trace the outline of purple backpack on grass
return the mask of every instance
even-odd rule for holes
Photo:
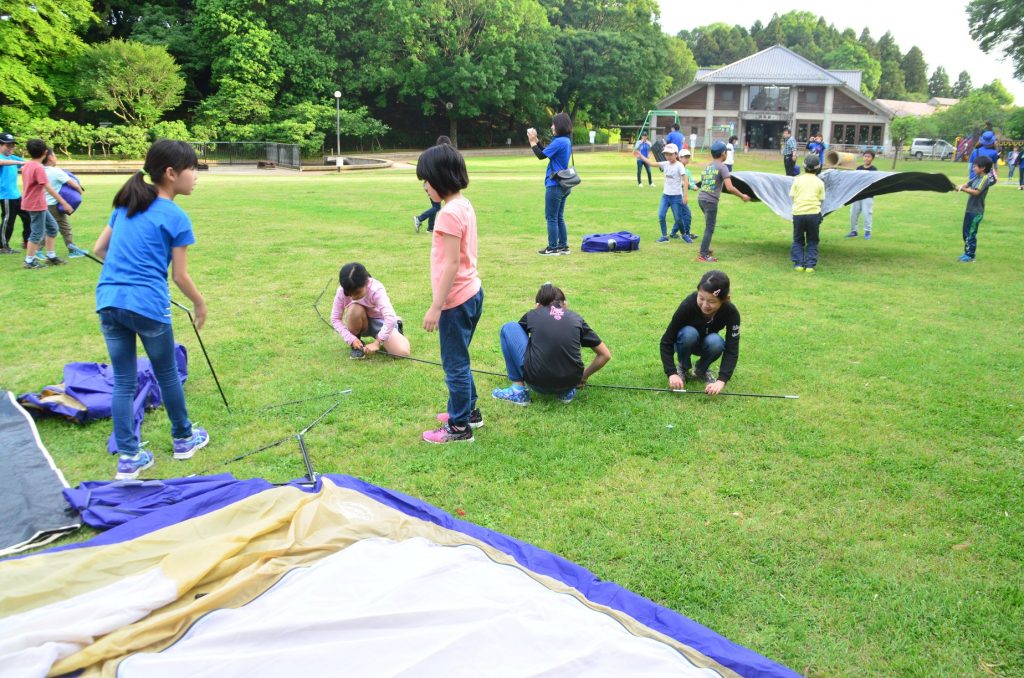
[[[591,234],[583,236],[581,248],[581,252],[627,252],[639,250],[641,237],[628,231],[620,231],[615,233],[597,234]]]

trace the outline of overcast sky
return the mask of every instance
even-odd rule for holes
[[[843,3],[823,1],[787,0],[783,2],[768,0],[734,0],[720,4],[712,2],[699,3],[688,0],[658,0],[661,10],[661,24],[664,30],[671,34],[716,22],[741,25],[748,28],[757,20],[767,25],[773,13],[783,14],[791,10],[808,11],[823,17],[841,32],[851,27],[859,34],[866,25],[875,41],[890,30],[903,53],[916,45],[921,49],[927,64],[929,78],[938,64],[943,66],[954,84],[959,73],[964,70],[969,73],[975,88],[998,78],[1015,97],[1017,105],[1024,105],[1024,83],[1012,77],[1013,68],[1010,60],[1000,61],[1000,55],[985,55],[970,37],[965,9],[967,0],[930,0],[921,3],[886,0],[858,0]]]

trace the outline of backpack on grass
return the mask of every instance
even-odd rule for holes
[[[639,250],[641,237],[628,231],[620,231],[615,233],[597,234],[590,234],[583,236],[581,248],[581,252],[627,252]]]

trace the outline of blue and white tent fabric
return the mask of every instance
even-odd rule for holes
[[[602,675],[793,677],[797,674],[675,612],[598,577],[582,567],[529,544],[458,519],[415,498],[342,475],[321,476],[315,484],[275,486],[261,480],[235,480],[227,475],[180,480],[95,484],[67,493],[93,524],[116,525],[90,541],[0,563],[0,676],[46,676],[81,671],[84,676],[232,676],[441,675],[445,676]]]
[[[825,198],[821,207],[822,215],[826,216],[846,205],[869,197],[904,191],[922,191],[945,192],[953,191],[957,188],[946,175],[940,173],[867,171],[854,171],[827,169],[819,175],[825,185]],[[759,172],[738,171],[731,174],[732,182],[737,189],[754,200],[764,202],[775,214],[788,221],[792,219],[792,200],[789,193],[795,177]]]

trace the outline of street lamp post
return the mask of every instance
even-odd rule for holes
[[[341,92],[336,90],[334,93],[334,97],[336,101],[336,158],[340,156],[340,104]]]

